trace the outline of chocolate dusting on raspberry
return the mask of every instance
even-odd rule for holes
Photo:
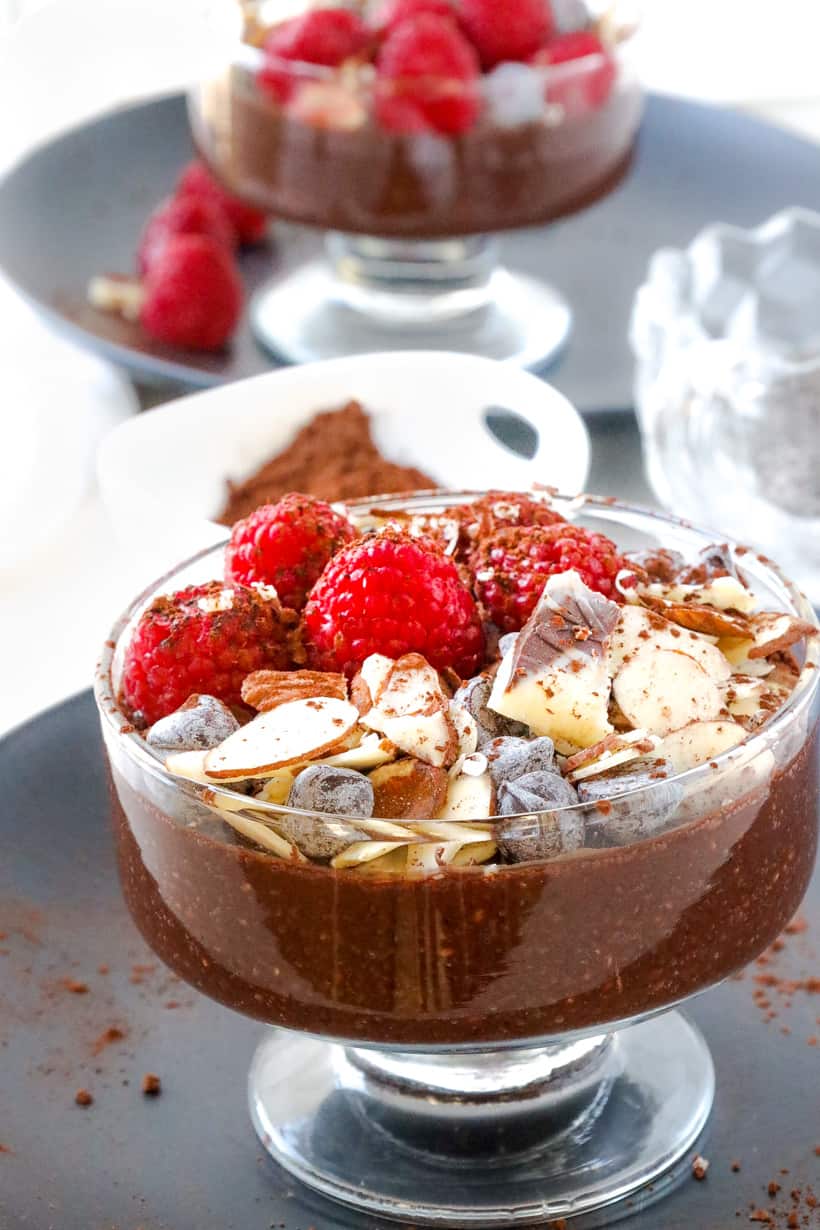
[[[372,439],[370,418],[358,401],[350,401],[340,409],[317,414],[298,434],[288,447],[265,463],[252,476],[240,483],[228,482],[228,499],[217,520],[222,524],[231,526],[263,504],[275,502],[291,491],[317,496],[329,502],[365,498],[375,493],[389,495],[433,488],[437,485],[434,479],[418,469],[393,463],[381,454]]]

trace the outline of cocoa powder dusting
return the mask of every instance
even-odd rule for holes
[[[358,402],[352,400],[340,409],[318,414],[302,429],[287,448],[260,467],[257,472],[241,483],[228,482],[228,499],[218,518],[220,523],[230,526],[263,504],[277,501],[290,491],[297,491],[330,501],[358,499],[378,494],[397,494],[436,487],[435,480],[419,470],[388,461],[379,451],[373,441],[369,416]]]

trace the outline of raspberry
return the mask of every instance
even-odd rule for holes
[[[263,45],[265,62],[257,77],[259,84],[279,102],[287,102],[304,76],[303,64],[314,65],[334,68],[363,51],[371,36],[361,18],[349,9],[335,8],[317,8],[281,23],[267,37]],[[293,67],[288,67],[287,61],[293,62]]]
[[[147,334],[169,345],[198,350],[217,350],[226,344],[236,328],[242,309],[243,294],[241,282],[230,254],[212,239],[199,235],[185,235],[169,238],[151,264],[143,284],[143,299],[139,314],[140,321]]]
[[[309,592],[334,554],[355,538],[356,533],[350,522],[324,502],[314,497],[290,493],[274,504],[264,505],[234,525],[225,556],[225,574],[227,582],[245,585],[261,582],[274,586],[282,603],[298,611],[304,606]]]
[[[524,60],[531,56],[549,39],[554,27],[553,17],[549,0],[517,0],[510,4],[502,4],[495,0],[461,0],[459,13],[462,26],[476,48],[486,69],[490,69],[500,62]]]
[[[140,275],[144,277],[152,264],[170,238],[184,234],[199,234],[210,238],[231,253],[237,245],[237,236],[233,226],[223,209],[211,200],[188,195],[169,199],[160,205],[151,215],[144,229],[138,250],[137,265]]]
[[[546,502],[522,493],[491,490],[471,504],[447,510],[447,515],[456,517],[462,525],[457,557],[468,561],[477,544],[504,528],[539,525],[546,526],[565,522],[564,518]]]
[[[437,670],[452,668],[464,678],[476,673],[484,657],[484,634],[473,597],[461,581],[455,565],[430,544],[398,532],[387,531],[349,545],[334,557],[312,590],[303,615],[303,631],[309,663],[316,669],[353,673],[372,652],[396,658],[410,652],[420,652]]]
[[[538,66],[551,66],[577,63],[574,70],[568,68],[548,76],[546,96],[548,101],[562,105],[566,112],[576,114],[599,108],[605,103],[611,92],[616,78],[617,68],[613,55],[596,35],[588,31],[575,31],[558,36],[534,55],[530,62]]]
[[[192,196],[201,200],[206,200],[220,208],[229,219],[241,244],[253,244],[261,242],[265,238],[268,222],[267,215],[229,192],[216,180],[202,161],[194,160],[185,167],[177,183],[177,196]]]
[[[480,66],[474,50],[451,20],[431,13],[423,14],[394,28],[384,42],[377,61],[376,114],[382,126],[391,131],[406,132],[428,129],[455,136],[470,128],[479,116],[481,100],[478,84]]]
[[[564,523],[502,529],[479,545],[472,562],[476,593],[492,620],[503,633],[517,631],[527,622],[549,577],[574,569],[589,588],[615,601],[622,601],[613,583],[624,563],[614,543],[604,536],[574,525]]]
[[[245,676],[259,669],[285,670],[292,665],[288,644],[288,615],[279,604],[246,587],[227,589],[219,582],[213,581],[156,598],[141,616],[125,652],[121,682],[121,701],[127,713],[148,726],[178,709],[193,693],[214,696],[228,704],[241,704],[241,685]]]
[[[455,12],[451,0],[383,0],[376,12],[373,23],[376,32],[379,37],[384,37],[400,24],[417,17],[423,13],[455,20]]]

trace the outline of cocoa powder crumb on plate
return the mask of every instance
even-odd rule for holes
[[[698,1181],[703,1181],[707,1177],[707,1173],[710,1165],[709,1160],[697,1154],[693,1159],[691,1168],[693,1178]]]
[[[94,1101],[93,1095],[86,1089],[82,1088],[76,1091],[74,1100],[77,1105],[83,1107],[90,1107]]]
[[[69,992],[73,994],[85,994],[90,990],[87,984],[70,977],[67,977],[62,980],[62,986]]]
[[[158,1097],[162,1091],[160,1077],[152,1073],[146,1073],[143,1078],[141,1087],[143,1095],[151,1097]]]
[[[92,1055],[98,1055],[109,1046],[117,1042],[122,1040],[126,1037],[127,1031],[117,1026],[110,1026],[99,1035],[92,1046]]]

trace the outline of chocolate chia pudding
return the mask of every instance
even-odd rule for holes
[[[250,73],[235,65],[222,78],[201,89],[194,105],[193,130],[200,152],[231,190],[282,218],[333,230],[400,238],[427,239],[482,233],[549,222],[588,206],[611,191],[629,170],[642,109],[642,97],[634,83],[620,85],[603,106],[553,126],[540,119],[507,128],[484,122],[455,139],[433,134],[398,136],[386,134],[369,121],[352,133],[319,128],[290,117],[260,92]]]
[[[327,505],[292,495],[235,526],[227,551],[208,551],[136,603],[102,660],[97,693],[111,769],[113,814],[124,897],[145,939],[173,970],[203,992],[240,1012],[286,1028],[340,1039],[412,1047],[476,1047],[591,1031],[662,1009],[731,975],[772,942],[796,911],[809,881],[817,847],[817,624],[807,604],[770,563],[667,518],[588,497],[583,505],[556,497],[487,493],[348,506],[349,527]],[[294,578],[268,551],[263,581],[242,546],[262,525],[309,548],[336,535],[311,591],[285,610],[277,596]],[[382,623],[382,598],[403,605],[402,633]],[[243,660],[237,679],[225,673],[224,646]],[[633,550],[623,551],[604,534],[626,535]]]
[[[455,869],[430,878],[360,877],[318,866],[295,866],[182,826],[114,775],[114,812],[122,886],[129,908],[146,941],[171,968],[202,992],[250,1016],[285,1027],[339,1038],[408,1045],[477,1044],[586,1030],[656,1010],[714,984],[745,965],[779,934],[801,901],[813,869],[817,840],[817,736],[764,791],[663,836],[625,848],[593,851],[554,861],[506,867],[489,876],[477,868]]]
[[[462,4],[441,2],[434,16],[399,4],[373,5],[364,14],[352,4],[330,12],[319,4],[284,22],[276,6],[264,6],[226,49],[222,73],[216,70],[189,96],[193,134],[203,157],[234,192],[280,217],[336,231],[419,240],[468,235],[544,223],[585,207],[612,189],[628,169],[641,116],[642,95],[630,64],[632,28],[612,9],[607,17],[596,16],[593,6],[577,3],[559,19],[546,2],[514,16],[520,37],[508,39],[503,16],[492,16],[493,31],[471,24]]]

